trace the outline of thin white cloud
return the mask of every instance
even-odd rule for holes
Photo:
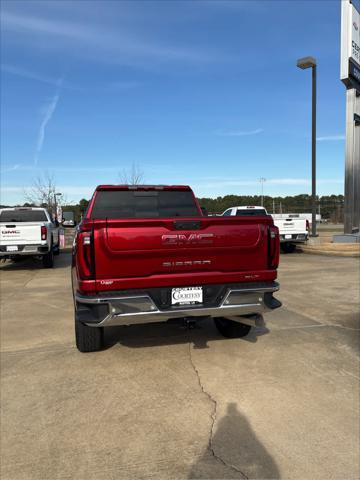
[[[4,173],[18,170],[21,166],[20,164],[16,164],[12,165],[3,165],[0,169],[1,172]]]
[[[214,133],[219,136],[234,137],[238,137],[256,135],[262,133],[264,130],[261,128],[256,128],[258,129],[243,131],[245,130],[219,130]]]
[[[161,43],[150,38],[142,38],[139,34],[135,35],[129,32],[125,26],[114,30],[102,28],[95,24],[65,21],[57,19],[17,14],[18,13],[2,12],[2,31],[17,33],[17,41],[20,35],[26,36],[28,42],[36,42],[37,47],[52,49],[67,49],[69,53],[88,58],[104,61],[134,65],[149,63],[156,61],[175,61],[204,62],[213,61],[214,53],[191,46],[186,47],[178,46],[171,46],[166,43]],[[217,60],[222,59],[223,56],[218,55]],[[44,41],[45,36],[48,40]]]
[[[317,137],[317,141],[340,141],[345,139],[345,135],[339,134],[337,135],[321,136]]]
[[[90,197],[93,193],[95,189],[96,185],[91,187],[83,186],[63,186],[59,185],[57,188],[62,194],[78,196],[82,196],[86,195]],[[1,188],[1,193],[20,193],[22,194],[27,191],[31,190],[31,187],[14,186],[9,187],[7,186]]]
[[[58,79],[53,78],[41,75],[36,72],[31,71],[23,68],[12,65],[6,64],[1,64],[1,71],[13,75],[28,79],[35,80],[55,86],[58,86]]]
[[[44,142],[45,138],[46,128],[52,117],[54,113],[58,103],[60,96],[60,90],[62,82],[62,79],[58,79],[58,87],[57,91],[47,107],[39,129],[37,140],[36,149],[34,159],[34,165],[37,166],[39,158]]]

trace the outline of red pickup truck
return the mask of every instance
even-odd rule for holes
[[[77,230],[73,250],[72,275],[75,310],[76,345],[81,352],[96,351],[103,347],[103,327],[167,321],[171,319],[184,318],[191,322],[212,316],[220,333],[227,337],[240,337],[246,335],[252,326],[262,321],[261,313],[277,308],[282,305],[272,294],[280,288],[276,281],[279,258],[279,235],[271,216],[231,217],[204,216],[192,191],[189,186],[134,186],[102,185],[97,187],[83,220]]]

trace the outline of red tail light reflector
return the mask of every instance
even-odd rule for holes
[[[85,231],[78,234],[77,243],[77,250],[78,266],[79,274],[80,278],[86,280],[93,279],[95,271],[94,268],[94,258],[93,241],[92,232]]]
[[[280,247],[279,232],[278,228],[276,226],[272,226],[270,227],[269,228],[269,268],[274,269],[278,268],[279,260],[279,253]]]
[[[41,239],[42,241],[47,240],[47,230],[46,226],[41,226]]]

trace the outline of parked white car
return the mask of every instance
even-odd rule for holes
[[[46,209],[33,207],[15,207],[0,209],[0,258],[5,259],[7,258],[15,260],[28,256],[42,257],[43,266],[47,268],[53,267],[54,263],[54,255],[59,254],[59,233],[58,222],[52,220],[50,215]]]
[[[298,217],[294,214],[273,214],[274,223],[279,229],[280,242],[281,248],[284,253],[292,253],[296,248],[296,244],[305,243],[308,239],[308,221],[304,218]],[[233,216],[268,215],[268,214],[265,208],[261,206],[236,206],[228,209],[223,212],[222,216]]]

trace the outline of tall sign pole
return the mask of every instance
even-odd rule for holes
[[[317,237],[316,224],[316,91],[317,69],[316,64],[312,67],[312,237]]]
[[[316,228],[316,89],[317,67],[317,63],[314,57],[309,56],[301,58],[297,61],[297,67],[304,69],[312,68],[312,193],[311,197],[312,211],[312,232],[311,237],[317,237]]]
[[[350,234],[360,230],[360,12],[351,0],[341,0],[341,56],[340,77],[346,88],[346,134],[345,157],[345,192],[344,215],[344,234]]]

